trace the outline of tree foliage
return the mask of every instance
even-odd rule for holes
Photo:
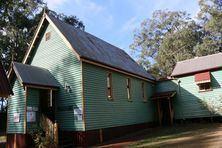
[[[3,61],[3,64],[8,67],[12,58],[21,61],[21,59],[27,47],[27,44],[33,34],[34,29],[36,25],[35,18],[36,13],[38,13],[38,8],[42,5],[44,4],[42,0],[28,0],[24,1],[18,0],[9,0],[5,1],[0,1],[0,49]]]
[[[85,27],[82,21],[81,21],[75,16],[67,16],[63,14],[58,13],[49,10],[43,0],[9,0],[5,1],[0,1],[0,54],[2,58],[4,66],[8,68],[12,60],[16,61],[21,62],[32,38],[43,13],[44,11],[48,12],[52,15],[72,25],[77,28],[84,30]]]
[[[206,55],[219,52],[221,50],[222,34],[222,5],[221,0],[199,0],[200,11],[197,20],[192,19],[189,14],[184,11],[180,11],[158,10],[154,12],[151,18],[145,20],[141,23],[141,27],[135,31],[134,37],[134,41],[130,46],[134,54],[137,56],[139,64],[143,66],[152,74],[158,78],[165,77],[170,75],[175,65],[178,61],[184,60],[198,56]]]

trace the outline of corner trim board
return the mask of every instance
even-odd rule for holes
[[[24,118],[24,134],[26,134],[27,130],[27,101],[28,93],[28,89],[26,85],[25,87],[25,109],[24,113],[25,111]]]
[[[84,62],[80,61],[81,73],[81,78],[82,92],[82,108],[83,114],[82,112],[83,116],[82,119],[83,117],[83,126],[84,130],[86,130],[85,117],[84,103],[84,88],[83,75],[83,63]]]

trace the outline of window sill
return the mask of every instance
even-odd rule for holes
[[[133,102],[133,100],[132,99],[128,99],[128,102]]]
[[[107,99],[108,101],[112,101],[115,100],[111,97],[108,97]]]
[[[199,94],[200,93],[206,92],[213,91],[213,89],[208,89],[206,90],[199,90]]]

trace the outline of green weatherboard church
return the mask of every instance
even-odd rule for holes
[[[162,124],[168,123],[172,124],[174,119],[181,119],[205,117],[209,117],[218,115],[209,111],[202,100],[208,101],[211,98],[219,99],[220,95],[222,80],[222,54],[218,54],[189,60],[180,62],[176,65],[171,78],[163,81],[157,81],[134,61],[129,55],[122,50],[88,33],[75,28],[45,13],[38,27],[36,33],[24,58],[22,63],[14,62],[9,73],[9,77],[12,84],[14,94],[9,100],[7,124],[7,147],[28,147],[29,139],[29,135],[36,130],[41,129],[59,145],[64,145],[64,140],[70,140],[71,144],[77,146],[86,146],[100,143],[127,133],[142,129],[150,125],[149,123],[158,122]],[[205,61],[207,64],[200,64]]]

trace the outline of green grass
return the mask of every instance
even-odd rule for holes
[[[166,146],[166,144],[170,141],[176,140],[180,138],[188,138],[191,136],[196,135],[207,132],[218,127],[218,124],[190,124],[186,125],[182,125],[184,126],[179,125],[175,125],[171,127],[167,127],[161,128],[156,131],[152,131],[154,132],[141,140],[137,141],[136,143],[129,146],[130,147],[161,147]]]
[[[0,143],[6,143],[6,136],[0,136]]]

